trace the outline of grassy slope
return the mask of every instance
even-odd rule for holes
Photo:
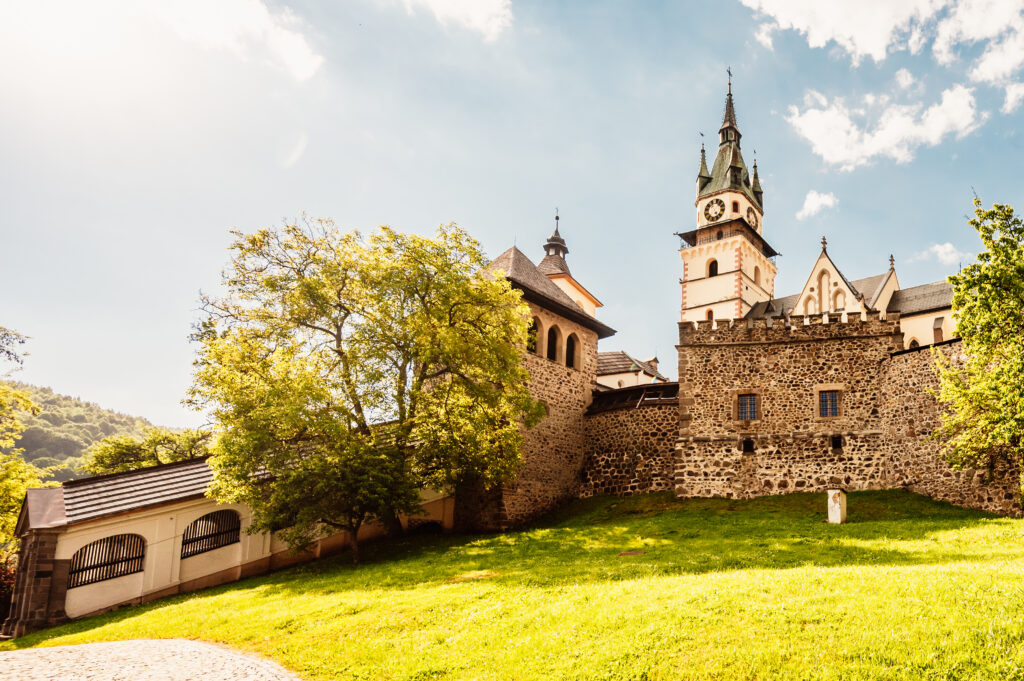
[[[28,636],[0,647],[61,644],[142,637],[188,637],[222,642],[271,656],[308,679],[777,679],[1024,679],[1024,523],[955,508],[902,492],[865,492],[850,495],[850,525],[823,524],[824,494],[791,495],[746,501],[678,500],[662,495],[581,501],[537,529],[495,536],[415,538],[367,548],[368,563],[355,570],[344,563],[345,556],[199,593],[172,598]],[[634,549],[643,555],[619,556]]]

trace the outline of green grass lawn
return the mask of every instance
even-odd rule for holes
[[[824,524],[825,494],[798,494],[745,501],[673,499],[669,494],[579,501],[535,528],[503,535],[422,537],[366,546],[364,565],[353,569],[343,556],[201,592],[180,596],[73,623],[0,645],[0,649],[136,638],[185,637],[221,642],[269,656],[309,679],[1024,679],[1024,521],[998,518],[941,504],[905,492],[862,492],[849,495],[850,524],[838,526]]]

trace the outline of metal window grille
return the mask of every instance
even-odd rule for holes
[[[189,525],[184,532],[182,543],[181,555],[183,559],[235,543],[240,542],[240,517],[236,511],[228,510],[223,510],[206,514]]]
[[[742,394],[738,396],[739,420],[755,420],[757,417],[757,394]]]
[[[143,571],[145,540],[142,536],[133,534],[122,534],[101,539],[91,543],[80,549],[73,555],[68,577],[68,589]]]
[[[839,391],[821,391],[819,394],[819,400],[820,416],[826,417],[839,416],[838,402]]]

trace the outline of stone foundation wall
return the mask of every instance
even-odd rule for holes
[[[676,440],[678,428],[678,408],[674,403],[611,410],[585,416],[586,440],[586,459],[579,495],[585,497],[602,494],[623,495],[666,490],[672,489]]]
[[[931,351],[928,347],[897,353],[886,363],[882,386],[882,414],[886,424],[885,441],[893,466],[909,490],[962,506],[1003,514],[1019,516],[1023,513],[1019,498],[1019,475],[1017,469],[1001,464],[996,465],[990,470],[952,470],[942,459],[940,443],[930,435],[940,423],[940,406],[929,391],[937,391],[939,386]],[[936,348],[955,364],[962,364],[964,360],[962,346],[958,341],[941,345]]]
[[[0,629],[0,635],[18,637],[28,632],[51,626],[66,619],[63,607],[70,561],[54,559],[60,530],[35,530],[22,537],[18,557],[18,570],[16,575],[10,610]]]

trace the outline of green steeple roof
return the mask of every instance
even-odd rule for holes
[[[742,192],[758,207],[762,207],[760,187],[759,183],[754,187],[740,150],[740,141],[741,135],[737,124],[734,103],[730,85],[726,100],[723,122],[719,130],[720,146],[708,180],[703,179],[707,170],[702,158],[701,174],[698,178],[698,199],[719,191],[730,189]]]

